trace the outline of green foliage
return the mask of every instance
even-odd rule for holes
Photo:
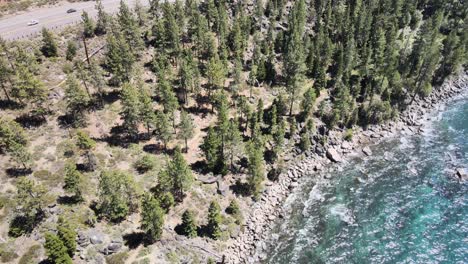
[[[121,115],[124,121],[123,126],[126,132],[130,137],[135,138],[138,136],[138,127],[140,119],[140,104],[138,92],[133,85],[128,83],[124,83],[122,87],[121,99],[122,105],[122,110]]]
[[[172,208],[175,204],[175,202],[174,197],[171,192],[164,192],[157,197],[159,201],[161,208],[164,209],[165,212],[168,213],[171,207]]]
[[[10,224],[9,235],[15,237],[21,236],[26,233],[30,233],[38,222],[42,215],[46,202],[46,197],[47,191],[41,184],[36,184],[33,180],[23,177],[18,180],[16,185],[17,189],[17,194],[15,198],[16,208],[16,217]]]
[[[76,165],[77,164],[71,163],[67,163],[65,167],[65,174],[64,181],[65,183],[63,187],[66,192],[73,194],[73,200],[77,202],[79,202],[83,200],[82,194],[83,186],[83,177],[81,173],[77,170]]]
[[[4,150],[7,152],[12,152],[16,145],[26,146],[28,142],[28,139],[25,131],[18,123],[13,120],[9,119],[5,117],[0,117],[0,149]]]
[[[187,237],[192,238],[196,237],[197,235],[197,226],[195,218],[193,212],[189,210],[187,210],[183,213],[182,218],[182,223],[181,225],[184,233]]]
[[[263,144],[259,138],[257,138],[261,136],[256,136],[258,137],[253,139],[249,142],[248,149],[248,166],[249,176],[248,180],[251,192],[255,199],[259,197],[262,187],[262,183],[265,177],[264,166],[264,160],[263,153],[264,149]]]
[[[231,119],[228,127],[225,139],[226,142],[224,146],[225,149],[224,154],[225,158],[230,161],[231,170],[233,169],[233,165],[237,160],[241,158],[244,152],[244,144],[237,120]]]
[[[166,168],[161,171],[159,175],[159,184],[162,190],[171,192],[177,201],[182,201],[185,192],[190,189],[193,179],[192,171],[187,163],[184,158],[179,147],[176,147],[173,158],[167,162]]]
[[[129,253],[125,251],[123,252],[121,252],[110,255],[105,257],[106,263],[109,264],[125,264],[127,259],[129,258]]]
[[[124,38],[122,34],[113,32],[113,34],[107,34],[107,51],[105,57],[106,67],[109,72],[113,74],[113,83],[118,84],[130,81],[134,64],[136,60],[134,55],[131,50],[130,46]]]
[[[119,31],[122,35],[126,43],[129,47],[131,52],[134,56],[138,55],[139,51],[143,48],[143,41],[141,35],[141,31],[137,21],[133,13],[129,8],[124,1],[120,1],[119,11],[117,15],[117,20],[119,27]]]
[[[57,236],[59,237],[63,244],[66,248],[67,252],[70,257],[73,257],[77,247],[77,241],[76,243],[77,235],[77,234],[73,227],[62,217],[59,217],[58,221],[57,232]]]
[[[137,159],[135,163],[134,164],[135,169],[136,169],[140,172],[146,172],[151,170],[155,167],[156,163],[156,162],[155,158],[152,155],[146,154],[141,157],[142,158]]]
[[[311,148],[311,144],[310,137],[309,133],[305,132],[301,134],[301,137],[300,141],[299,146],[302,151],[306,151],[310,149]]]
[[[223,160],[221,139],[218,134],[213,127],[209,127],[207,135],[204,139],[203,143],[200,147],[204,153],[207,165],[207,168],[211,171],[215,172],[219,172],[221,167],[223,167],[224,162]]]
[[[91,19],[86,11],[83,11],[81,17],[82,17],[83,29],[83,36],[86,38],[90,38],[94,36],[95,32],[95,24],[92,18]]]
[[[36,244],[36,245],[31,246],[21,257],[19,260],[18,264],[30,264],[38,262],[38,260],[41,254],[41,245]]]
[[[133,212],[137,209],[138,203],[136,202],[139,196],[135,181],[130,174],[120,171],[115,170],[113,171],[103,171],[101,174],[99,179],[97,208],[101,216],[113,221],[119,221],[125,218],[129,213]]]
[[[82,130],[78,130],[76,134],[76,146],[80,149],[86,151],[92,150],[95,147],[96,143],[93,139],[90,138],[88,134],[84,131]]]
[[[221,228],[220,227],[222,219],[220,206],[219,205],[216,201],[212,201],[209,208],[208,213],[208,222],[207,226],[208,232],[211,237],[216,240],[220,238],[222,234]]]
[[[141,208],[141,229],[146,233],[146,237],[150,242],[154,242],[160,239],[163,231],[164,219],[164,211],[160,206],[158,201],[150,194],[146,193],[143,197]]]
[[[67,248],[66,247],[57,235],[50,233],[46,233],[45,236],[46,241],[45,242],[44,247],[49,261],[55,264],[71,264],[72,260],[67,252]]]
[[[208,80],[208,83],[211,89],[216,89],[224,87],[224,82],[226,77],[226,73],[225,68],[217,53],[208,62],[206,75]]]
[[[347,129],[345,133],[343,138],[347,141],[351,141],[353,136],[353,129],[349,128],[351,129]]]
[[[66,60],[71,61],[73,60],[76,55],[78,49],[77,45],[75,41],[70,40],[67,42],[66,59]]]
[[[194,131],[194,126],[193,121],[189,114],[185,111],[182,111],[181,114],[180,120],[178,137],[179,139],[183,139],[185,142],[185,148],[187,152],[188,150],[188,145],[187,141],[193,137]]]
[[[302,103],[301,101],[302,116],[303,120],[305,120],[309,117],[311,116],[313,110],[314,104],[316,97],[314,89],[311,87],[304,93]]]
[[[97,20],[95,28],[95,34],[98,35],[102,35],[106,33],[109,22],[109,15],[104,11],[104,7],[102,3],[102,0],[96,0],[95,10],[96,8],[97,10]]]
[[[0,261],[3,263],[10,263],[12,262],[19,257],[15,252],[10,250],[6,248],[0,248]]]
[[[229,214],[233,216],[236,221],[236,224],[241,225],[243,221],[243,216],[238,203],[236,199],[232,199],[228,207],[227,207],[225,211]]]
[[[90,102],[90,98],[88,94],[85,89],[81,86],[76,78],[73,74],[67,76],[65,92],[65,98],[67,105],[67,110],[69,114],[73,119],[74,125],[79,126],[84,125],[85,121],[85,114],[84,112],[87,108]]]
[[[170,124],[169,115],[162,112],[157,112],[156,117],[156,131],[157,138],[161,140],[164,144],[165,149],[167,149],[167,144],[172,140],[174,135],[172,126]]]
[[[42,40],[43,44],[42,45],[41,50],[44,56],[49,57],[57,57],[58,55],[58,50],[56,41],[54,36],[52,32],[45,28],[43,28],[42,31]]]

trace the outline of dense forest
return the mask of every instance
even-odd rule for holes
[[[186,1],[164,2],[153,0],[147,8],[139,3],[130,8],[123,1],[117,14],[107,14],[99,0],[96,19],[83,12],[81,25],[60,36],[44,28],[41,39],[0,43],[0,161],[4,183],[0,204],[9,238],[27,237],[39,230],[46,256],[51,263],[70,263],[77,259],[77,231],[97,226],[116,227],[133,215],[137,215],[137,227],[143,234],[144,245],[150,245],[163,238],[168,222],[178,222],[175,232],[191,239],[201,236],[223,241],[229,238],[225,226],[243,225],[242,213],[261,195],[266,181],[275,181],[291,148],[306,152],[316,145],[326,145],[328,130],[342,130],[344,137],[351,138],[354,127],[381,123],[393,119],[418,97],[425,97],[448,77],[460,72],[468,61],[468,5],[466,1],[424,0],[318,0]],[[59,207],[68,216],[49,221],[51,204]],[[213,178],[219,188],[208,189],[199,181],[203,178]],[[231,185],[232,195],[225,195],[221,185]],[[0,251],[2,258],[10,255],[6,244]],[[47,152],[48,146],[54,146],[53,153]],[[120,165],[124,160],[131,165]],[[96,52],[90,46],[100,47]]]

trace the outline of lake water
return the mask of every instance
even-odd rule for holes
[[[271,238],[265,242],[267,250],[260,253],[267,257],[264,263],[439,263],[468,263],[468,182],[460,183],[455,176],[454,168],[468,167],[468,99],[464,99],[453,102],[427,126],[422,134],[414,136],[399,136],[371,147],[373,156],[355,158],[341,166],[334,165],[325,172],[333,175],[332,180],[315,182],[310,176],[287,200],[285,206],[287,212],[284,218],[279,220],[273,229]]]

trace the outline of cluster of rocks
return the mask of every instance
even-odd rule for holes
[[[108,235],[98,230],[93,228],[85,231],[79,231],[77,238],[77,249],[79,257],[89,263],[105,263],[104,256],[112,254],[119,252],[123,249],[124,245],[123,240],[121,237],[111,239]]]
[[[438,89],[434,91],[428,97],[415,99],[413,103],[399,116],[398,120],[384,124],[371,126],[365,130],[357,127],[351,141],[345,141],[339,131],[329,131],[328,142],[324,145],[316,144],[315,150],[307,152],[306,159],[295,161],[294,157],[300,153],[294,151],[286,160],[291,160],[288,170],[279,174],[276,170],[268,174],[269,179],[274,178],[276,182],[270,181],[258,201],[252,205],[250,212],[246,217],[244,232],[237,237],[230,240],[227,248],[223,254],[227,263],[256,263],[262,258],[261,254],[254,253],[266,250],[266,245],[265,241],[274,221],[279,217],[283,217],[281,205],[294,188],[299,185],[298,181],[305,175],[310,176],[313,171],[317,172],[330,162],[342,162],[346,156],[353,154],[372,155],[372,151],[369,145],[389,137],[394,136],[398,133],[408,133],[412,134],[422,132],[422,125],[431,119],[427,114],[464,91],[468,91],[468,76],[464,74],[455,79],[448,80]],[[457,170],[460,179],[468,179],[466,169]]]

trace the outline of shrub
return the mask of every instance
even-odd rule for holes
[[[135,169],[139,171],[137,172],[143,173],[153,169],[155,167],[156,163],[156,161],[154,157],[150,155],[144,155],[143,157],[137,160],[134,164]]]
[[[351,129],[347,129],[344,135],[344,139],[347,141],[351,141],[353,136],[353,129],[349,128]]]
[[[106,263],[109,264],[124,264],[128,257],[129,257],[128,252],[120,252],[106,257]]]
[[[36,260],[39,258],[40,254],[41,246],[39,245],[34,245],[30,247],[26,252],[19,260],[18,264],[28,264],[37,263],[40,261]]]

